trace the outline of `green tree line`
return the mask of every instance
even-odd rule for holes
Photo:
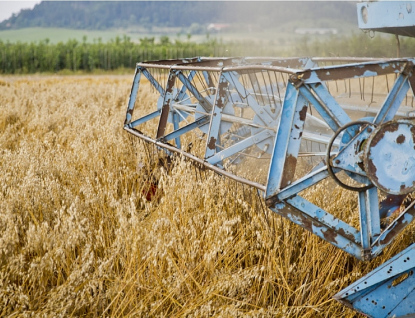
[[[323,41],[310,41],[305,38],[290,46],[282,46],[271,43],[260,44],[249,42],[224,42],[213,39],[207,39],[204,43],[176,40],[172,42],[167,36],[163,36],[156,42],[154,38],[142,38],[139,43],[132,42],[129,37],[117,38],[104,44],[99,38],[92,43],[86,41],[86,36],[82,41],[70,40],[65,43],[61,42],[54,44],[46,40],[40,42],[24,43],[13,43],[0,41],[0,74],[22,74],[44,72],[54,73],[64,70],[91,72],[95,70],[114,70],[122,68],[134,68],[137,62],[155,60],[174,59],[187,57],[204,56],[212,57],[225,56],[330,56],[383,57],[390,58],[397,57],[397,40],[392,36],[370,38],[364,34],[359,34],[348,37],[330,37]],[[400,56],[413,57],[415,50],[415,39],[403,37],[400,41]]]
[[[225,45],[214,40],[199,44],[188,41],[184,42],[177,40],[173,44],[167,36],[163,36],[160,41],[156,43],[154,38],[142,38],[139,43],[132,42],[128,36],[118,37],[110,42],[104,43],[100,40],[96,40],[92,43],[87,43],[86,38],[81,42],[74,40],[70,40],[65,43],[61,42],[54,44],[46,40],[36,43],[12,43],[0,41],[0,72],[4,74],[18,74],[42,72],[56,72],[61,70],[84,71],[89,72],[97,69],[106,70],[113,70],[121,68],[134,68],[137,62],[151,60],[169,59],[199,55],[208,56],[222,55],[226,50]]]

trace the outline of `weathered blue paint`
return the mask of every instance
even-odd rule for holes
[[[340,127],[348,124],[351,120],[347,113],[343,110],[334,98],[328,91],[326,85],[310,84],[310,86],[314,92],[321,102],[321,106],[323,107],[324,111],[320,110],[325,116],[326,111],[330,116],[330,118],[335,120]],[[322,115],[323,119],[326,118]]]
[[[174,131],[177,131],[180,127],[179,125],[180,121],[180,117],[178,113],[176,112],[174,112],[173,115],[173,121]],[[180,135],[175,138],[176,147],[180,149],[181,147]]]
[[[415,315],[415,243],[403,251],[334,296],[335,299],[361,312],[370,317],[382,318],[383,317],[400,317],[411,314]]]
[[[396,219],[391,222],[385,230],[381,232],[377,239],[373,242],[372,247],[372,254],[377,255],[386,247],[393,242],[394,238],[398,235],[414,220],[415,216],[415,210],[414,206],[415,202],[414,200],[411,205],[406,208]]]
[[[220,128],[222,117],[222,112],[227,102],[226,95],[226,90],[228,83],[225,77],[221,74],[219,78],[219,82],[215,97],[214,106],[211,113],[211,118],[208,131],[205,150],[205,159],[212,157],[216,153],[216,149],[219,138]],[[207,75],[205,78],[209,78]]]
[[[365,148],[365,165],[364,167],[373,183],[380,189],[386,193],[398,195],[406,194],[415,191],[415,119],[406,120],[402,120],[391,121],[386,123],[378,128],[370,137]]]
[[[415,1],[373,1],[369,2],[357,3],[357,9],[358,25],[360,29],[384,32],[400,35],[415,36]]]
[[[126,119],[125,120],[124,125],[127,125],[131,123],[133,113],[136,99],[139,87],[140,77],[141,79],[141,73],[139,68],[136,68],[136,69],[132,86],[129,99],[126,115]]]
[[[281,112],[280,121],[275,140],[274,149],[271,160],[268,177],[267,188],[265,196],[267,198],[274,196],[281,190],[281,183],[284,173],[283,168],[285,164],[288,145],[290,138],[290,134],[297,103],[299,94],[296,88],[289,82],[286,89],[285,97]]]
[[[337,155],[333,156],[332,161],[332,167],[343,169],[342,170],[350,172],[366,177],[366,172],[362,168],[360,164],[362,162],[361,157],[363,150],[359,150],[361,146],[364,142],[370,135],[369,128],[373,131],[373,127],[366,127],[365,129],[353,137],[349,142],[340,149]],[[345,139],[347,139],[343,137],[342,140]]]
[[[336,231],[328,227],[314,216],[320,212],[313,210],[309,210],[302,212],[290,204],[283,203],[281,202],[270,208],[272,211],[285,217],[294,223],[302,227],[339,248],[354,256],[359,259],[361,259],[361,249],[358,244],[343,236],[336,233]],[[294,204],[299,197],[296,197],[288,201]],[[300,206],[303,202],[299,202]],[[310,211],[313,215],[309,215]]]
[[[324,238],[326,241],[339,243],[340,241],[339,237],[345,238],[344,243],[346,245],[350,243],[359,244],[361,241],[360,234],[358,230],[341,220],[335,217],[323,209],[313,204],[300,196],[294,196],[286,200],[286,202],[304,214],[311,217],[321,223],[323,227],[336,231],[336,235],[332,237],[326,235]]]
[[[279,191],[276,197],[279,202],[289,198],[310,187],[320,182],[329,176],[326,165],[311,172],[302,178],[294,182],[290,185]]]
[[[186,97],[186,93],[187,87],[184,85],[182,85],[182,87],[179,92],[177,96],[177,100],[182,100]],[[191,82],[196,74],[198,72],[194,71],[191,71],[187,79]]]
[[[378,125],[387,121],[392,120],[403,100],[409,88],[408,78],[408,74],[400,74],[395,82],[393,87],[390,92],[382,107],[375,118],[374,124]]]
[[[367,257],[370,258],[372,242],[379,236],[380,232],[380,223],[378,201],[378,197],[376,188],[371,188],[367,190],[359,192],[358,195],[359,200],[358,201],[359,207],[360,227],[361,237],[363,252],[363,258]]]

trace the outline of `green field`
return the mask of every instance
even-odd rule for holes
[[[117,30],[106,31],[88,30],[80,30],[56,28],[25,28],[23,29],[0,31],[0,39],[4,42],[36,42],[49,39],[51,43],[65,42],[70,39],[75,39],[81,42],[86,35],[88,43],[100,38],[104,42],[109,41],[117,36],[129,35],[133,39],[148,36],[144,34],[143,35],[128,33],[124,30],[117,31]]]
[[[302,21],[304,22],[299,24],[290,23],[279,26],[281,27],[270,29],[259,29],[253,26],[252,30],[245,32],[240,31],[205,34],[193,34],[188,39],[188,30],[185,28],[169,28],[153,27],[150,29],[144,27],[131,29],[117,29],[101,31],[99,30],[82,30],[58,28],[42,28],[38,27],[21,29],[0,31],[0,40],[4,42],[8,41],[12,43],[21,42],[38,42],[47,39],[52,43],[65,42],[71,39],[75,39],[81,42],[86,36],[86,41],[91,43],[99,39],[103,42],[108,42],[118,36],[122,37],[126,35],[134,42],[139,42],[139,39],[147,37],[155,37],[156,41],[163,35],[167,35],[173,43],[175,40],[186,41],[190,41],[199,43],[205,41],[208,36],[225,42],[236,41],[253,41],[265,43],[274,43],[277,45],[286,45],[301,40],[303,36],[295,33],[296,28],[303,28],[309,26],[316,28],[324,27],[333,28],[333,24],[341,35],[349,35],[353,32],[358,32],[357,26],[345,24],[335,25],[329,21],[321,21],[317,23]],[[306,36],[310,40],[324,40],[328,35],[313,35],[311,34]]]

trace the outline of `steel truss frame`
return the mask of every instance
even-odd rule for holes
[[[379,203],[380,190],[374,183],[374,179],[382,178],[384,171],[366,171],[362,166],[363,149],[356,150],[357,145],[364,143],[375,129],[397,118],[412,116],[410,112],[403,114],[399,107],[410,89],[414,91],[415,79],[413,75],[414,59],[395,59],[385,60],[338,58],[334,59],[306,58],[277,59],[273,58],[200,58],[146,62],[137,65],[124,125],[124,129],[136,136],[154,144],[170,153],[179,153],[218,173],[263,191],[267,206],[274,212],[283,216],[357,258],[365,261],[376,256],[413,220],[415,213],[413,203],[409,206],[392,222],[385,229],[381,229],[381,218],[386,212]],[[381,76],[396,73],[396,81],[375,116],[355,123],[330,93],[326,84],[331,81]],[[335,177],[340,171],[344,171],[367,186],[357,190],[360,221],[360,229],[355,228],[305,199],[300,193],[331,176]],[[224,111],[231,90],[247,91],[239,77],[250,72],[278,72],[288,76],[278,118],[270,116],[251,94],[246,94],[244,101],[256,115],[257,122],[239,118]],[[313,106],[325,124],[332,132],[342,136],[341,149],[335,155],[328,149],[326,162],[298,180],[294,180],[301,141],[307,138],[328,145],[330,137],[316,134],[304,128],[305,119],[310,116],[306,111]],[[272,153],[266,185],[237,176],[222,166],[224,160],[266,139],[273,137]],[[160,94],[163,104],[151,113],[133,120],[141,76],[145,77]],[[227,147],[220,147],[221,126],[225,121],[254,125],[259,122],[263,130]],[[200,158],[182,149],[181,135],[208,125],[204,156]],[[196,110],[195,106],[180,105],[180,101],[186,98],[188,93],[196,99],[204,114],[192,122],[180,126],[181,118]],[[154,118],[159,120],[155,138],[146,135],[136,128]],[[191,81],[197,72],[201,72],[212,96],[202,95],[200,91]],[[162,69],[168,74],[166,86],[162,88],[149,69]],[[386,200],[401,202],[402,193],[389,192]],[[390,151],[398,153],[407,150],[393,142]],[[336,65],[318,67],[319,62],[335,61]],[[211,76],[211,71],[219,74],[215,81]],[[329,144],[339,146],[338,137]],[[406,164],[414,167],[411,155]],[[169,121],[173,124],[173,130],[166,129]],[[252,86],[261,85],[258,80]],[[175,145],[168,142],[175,140]]]

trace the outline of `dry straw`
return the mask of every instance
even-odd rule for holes
[[[123,131],[122,126],[132,77],[113,76],[51,77],[11,77],[0,78],[0,155],[0,316],[13,317],[79,317],[354,317],[355,313],[332,300],[332,295],[374,268],[413,240],[413,227],[379,258],[363,264],[298,227],[267,211],[256,192],[206,171],[199,172],[188,162],[177,158],[168,166],[158,164],[159,153]],[[331,193],[339,199],[327,208],[341,213],[344,209],[356,209],[351,194],[337,189]],[[304,194],[311,200],[323,203],[326,189],[322,186]],[[157,189],[151,202],[146,199],[150,184],[158,179]],[[146,96],[141,96],[141,102],[146,104]]]

